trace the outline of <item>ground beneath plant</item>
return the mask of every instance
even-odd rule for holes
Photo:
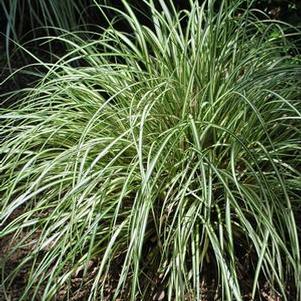
[[[4,271],[4,278],[14,271],[19,265],[24,257],[26,257],[33,249],[39,238],[40,232],[31,233],[23,231],[16,237],[12,234],[0,239],[0,264]],[[97,273],[98,259],[93,259],[88,264],[87,272],[84,276],[83,270],[79,270],[72,275],[71,284],[71,288],[67,299],[67,287],[62,287],[56,295],[53,301],[86,301],[92,286],[94,278]],[[18,271],[13,283],[8,287],[0,287],[0,301],[19,301],[26,286],[31,266],[30,262]],[[221,301],[220,297],[214,276],[209,269],[208,272],[201,281],[200,285],[202,297],[199,301]],[[248,269],[243,262],[238,263],[239,276],[242,288],[244,292],[244,301],[255,301],[251,299],[252,281],[248,273]],[[113,296],[117,282],[121,264],[116,261],[111,271],[110,278],[106,283],[105,289],[106,297],[103,301],[109,301],[113,300]],[[144,299],[140,301],[162,301],[167,300],[167,292],[162,285],[160,277],[156,276],[152,281],[157,285],[150,291],[148,300]],[[280,295],[274,294],[267,284],[263,284],[260,292],[262,301],[283,301]],[[7,222],[7,224],[22,214],[22,209],[16,209]],[[41,301],[43,293],[43,285],[42,284],[36,297],[27,301]],[[128,295],[126,291],[125,296],[115,301],[128,301]],[[187,295],[184,301],[195,301],[192,296]],[[23,245],[12,252],[18,244]],[[143,258],[147,258],[147,254],[143,254]],[[293,299],[289,301],[297,301]],[[42,261],[43,255],[40,259]]]

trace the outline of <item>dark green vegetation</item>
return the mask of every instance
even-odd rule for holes
[[[11,98],[17,99],[13,106],[0,109],[0,207],[0,237],[7,245],[1,255],[2,294],[5,300],[10,300],[11,289],[25,271],[24,283],[19,289],[18,300],[77,300],[83,295],[83,300],[144,300],[201,300],[206,286],[214,289],[215,300],[267,300],[266,296],[283,300],[301,300],[300,224],[296,222],[300,216],[301,172],[301,125],[301,76],[300,55],[290,38],[298,39],[300,32],[291,26],[267,19],[266,15],[248,7],[248,2],[244,1],[216,6],[214,1],[206,1],[201,5],[192,0],[189,9],[179,11],[169,2],[159,1],[156,6],[150,0],[144,3],[149,7],[150,26],[143,26],[127,1],[123,1],[124,9],[115,12],[131,29],[131,34],[115,28],[115,22],[108,19],[106,29],[89,40],[81,34],[67,33],[57,39],[66,46],[67,54],[51,64],[38,62],[47,72],[35,87],[1,96],[5,103]],[[19,262],[11,267],[12,257],[21,253]],[[98,4],[99,14],[105,9]],[[204,298],[214,300],[208,293]]]

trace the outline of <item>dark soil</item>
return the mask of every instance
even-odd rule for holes
[[[24,231],[17,236],[10,235],[0,239],[0,264],[2,271],[2,280],[15,271],[26,256],[32,250],[39,238],[40,232],[38,231],[31,233]],[[99,259],[95,258],[89,262],[86,275],[82,269],[75,272],[72,277],[69,286],[61,287],[53,300],[56,301],[86,301],[98,270]],[[162,276],[146,268],[150,259],[149,254],[153,253],[153,246],[151,242],[145,249],[144,260],[142,267],[148,276],[145,280],[145,283],[149,283],[149,278],[153,282],[152,288],[148,290],[149,294],[136,300],[139,301],[162,301],[167,300],[166,284]],[[28,262],[18,270],[14,282],[9,285],[0,286],[0,301],[19,301],[26,287],[28,276],[32,262]],[[201,301],[221,301],[220,286],[215,282],[216,268],[213,264],[208,264],[204,271],[200,284],[201,296]],[[242,254],[237,263],[238,276],[241,284],[244,301],[255,301],[251,300],[252,280],[253,273],[250,264],[251,252]],[[112,301],[119,276],[120,269],[124,259],[122,255],[113,262],[108,279],[106,279],[104,290],[106,294],[104,301]],[[284,301],[281,297],[271,290],[267,283],[263,283],[260,295],[256,297],[256,300],[269,301]],[[11,216],[6,225],[22,214],[26,208],[16,210]],[[35,298],[25,301],[42,301],[43,287],[42,283]],[[117,301],[125,301],[129,300],[129,291],[126,287],[123,294]],[[195,301],[192,295],[187,294],[184,301]],[[38,261],[44,258],[42,253]],[[290,301],[297,301],[292,298]],[[142,287],[144,281],[142,279]]]

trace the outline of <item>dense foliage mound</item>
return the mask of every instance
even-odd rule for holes
[[[10,288],[25,268],[26,280],[18,300],[52,300],[59,295],[68,300],[76,293],[86,291],[85,300],[146,300],[163,297],[167,300],[201,300],[205,285],[214,287],[219,300],[260,300],[264,286],[284,300],[301,300],[301,271],[299,237],[300,232],[296,221],[300,203],[301,180],[300,167],[301,72],[300,57],[276,22],[256,18],[251,9],[240,10],[238,0],[236,6],[224,5],[215,13],[212,0],[200,5],[192,0],[190,9],[177,12],[172,3],[156,6],[149,0],[152,27],[142,26],[126,1],[120,15],[132,28],[131,34],[114,29],[114,21],[101,35],[88,42],[71,33],[58,38],[68,45],[69,53],[55,64],[46,66],[49,71],[36,87],[19,93],[20,97],[13,107],[0,109],[0,239],[9,239],[11,244],[1,262],[3,293],[8,299]],[[15,267],[8,266],[12,256],[24,249],[28,250]],[[290,36],[299,34],[290,28]],[[76,278],[81,283],[74,285]]]

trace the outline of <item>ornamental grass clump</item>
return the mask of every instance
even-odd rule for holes
[[[68,33],[58,39],[69,45],[70,53],[53,65],[47,65],[48,73],[35,88],[22,92],[22,97],[10,108],[1,108],[0,183],[1,204],[0,223],[0,238],[10,240],[10,244],[1,261],[3,293],[8,299],[10,288],[25,268],[26,275],[18,300],[52,300],[60,296],[65,300],[75,300],[79,293],[85,293],[84,300],[201,300],[207,287],[213,288],[217,300],[263,300],[267,293],[282,300],[301,300],[300,226],[296,223],[300,199],[301,184],[300,163],[301,76],[300,57],[284,33],[285,26],[264,18],[263,13],[239,8],[243,1],[221,5],[216,12],[213,1],[207,1],[201,5],[192,0],[190,10],[177,11],[171,2],[160,1],[159,6],[147,0],[153,26],[143,26],[128,1],[123,1],[124,10],[117,13],[133,28],[130,34],[114,29],[114,22],[97,38],[88,42]],[[11,256],[27,249],[15,266],[9,266]],[[290,35],[298,35],[297,31],[290,30]]]

